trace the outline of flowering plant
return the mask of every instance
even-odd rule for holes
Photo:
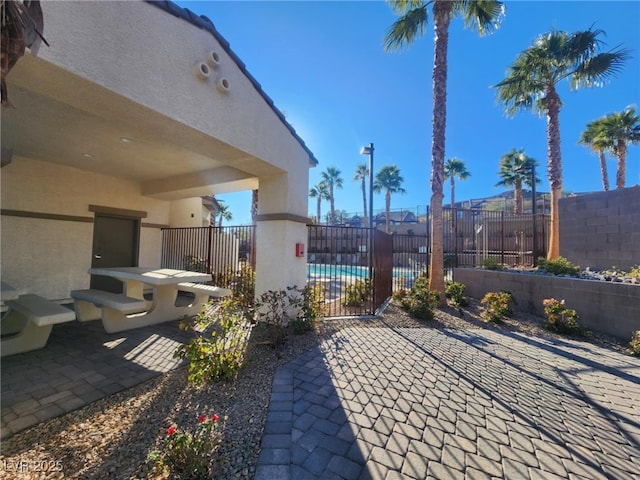
[[[209,416],[203,415],[197,416],[197,425],[195,433],[181,430],[174,424],[170,425],[166,432],[166,437],[163,451],[153,451],[149,459],[163,467],[167,467],[176,479],[194,480],[199,479],[211,478],[211,454],[220,441],[217,431],[220,419],[218,414]]]
[[[560,301],[554,298],[543,299],[544,314],[547,320],[545,325],[547,329],[561,333],[573,334],[576,333],[581,333],[582,329],[578,322],[579,317],[575,310],[566,308],[564,299]]]

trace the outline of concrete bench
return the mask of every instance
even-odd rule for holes
[[[178,284],[178,290],[195,294],[195,298],[187,308],[192,316],[198,313],[202,310],[203,306],[209,303],[210,297],[219,298],[231,295],[232,291],[228,289],[205,284],[201,284],[188,282],[183,282]]]
[[[43,348],[47,342],[54,324],[72,321],[76,319],[75,313],[70,309],[34,294],[20,295],[17,299],[7,301],[8,310],[2,320],[1,357]]]
[[[178,291],[184,291],[196,294],[196,296],[206,296],[219,298],[231,295],[232,291],[228,289],[205,284],[200,284],[188,282],[183,282],[178,284]]]
[[[148,306],[145,300],[129,297],[123,294],[119,294],[95,289],[88,289],[84,290],[77,290],[71,291],[71,296],[74,300],[75,309],[79,321],[88,321],[103,318],[103,314],[105,309],[115,310],[126,315],[140,313],[144,312],[148,310]]]

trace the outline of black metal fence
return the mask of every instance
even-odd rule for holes
[[[390,242],[382,238],[377,252],[373,242],[373,254],[386,256],[383,261],[373,262],[370,255],[373,239],[378,235],[366,228],[317,225],[310,225],[308,229],[307,266],[307,283],[323,285],[330,316],[360,315],[373,313],[377,307],[373,294],[376,279],[374,273],[376,264],[381,274],[387,274],[391,264],[392,291],[411,288],[419,275],[428,274],[430,243],[429,235],[392,233]],[[548,246],[549,216],[544,214],[528,214],[516,215],[505,212],[443,208],[445,268],[456,266],[482,266],[488,261],[511,265],[533,264],[538,256],[544,256]],[[241,289],[247,295],[247,286],[253,282],[255,265],[255,226],[163,228],[162,249],[162,267],[212,273],[215,285]]]
[[[162,230],[162,248],[161,267],[166,268],[171,268],[202,272],[212,274],[214,285],[235,289],[246,288],[246,284],[253,282],[253,270],[255,266],[255,226],[242,226],[220,227],[203,227],[167,228]]]
[[[521,265],[532,265],[539,256],[545,256],[548,246],[549,215],[541,214],[516,214],[500,211],[493,211],[443,208],[445,262],[453,266],[471,266],[480,267],[489,261],[512,266]]]

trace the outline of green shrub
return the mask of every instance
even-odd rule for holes
[[[448,299],[450,299],[453,304],[458,307],[464,307],[468,305],[468,300],[464,294],[466,287],[464,284],[458,282],[452,281],[445,281],[445,294]]]
[[[298,317],[291,321],[291,326],[295,334],[300,334],[313,329],[316,323],[319,319],[323,318],[326,313],[327,309],[325,302],[326,297],[324,287],[320,284],[308,285],[300,291],[302,298],[302,305]]]
[[[629,353],[635,356],[640,356],[640,330],[637,330],[633,332],[631,340],[629,344],[630,348]]]
[[[560,301],[553,298],[543,299],[543,304],[546,321],[545,327],[550,330],[559,333],[573,335],[579,335],[584,333],[583,329],[578,322],[579,318],[577,313],[574,309],[570,309],[565,306],[564,300]]]
[[[547,260],[543,258],[539,258],[537,264],[541,268],[547,272],[554,275],[563,275],[578,276],[579,271],[580,267],[575,265],[565,258],[563,257],[559,257],[554,260]]]
[[[215,380],[233,378],[238,374],[244,363],[246,347],[250,331],[250,327],[244,310],[232,296],[219,303],[216,309],[212,309],[212,303],[205,307],[192,323],[181,323],[181,328],[192,330],[196,336],[187,343],[180,345],[174,353],[174,358],[186,359],[189,361],[187,378],[190,383],[200,385]]]
[[[357,279],[354,283],[346,285],[345,292],[345,298],[343,302],[343,306],[350,306],[359,307],[363,306],[366,301],[372,297],[373,290],[371,282],[369,279]]]
[[[421,319],[430,320],[434,318],[434,310],[438,303],[439,299],[438,292],[430,291],[428,287],[428,278],[423,275],[418,278],[410,291],[400,299],[400,306],[413,317]]]
[[[633,266],[631,270],[628,274],[630,277],[640,279],[640,265],[635,265],[637,266]]]
[[[482,313],[482,317],[489,321],[499,323],[503,322],[505,318],[510,317],[513,313],[513,308],[515,301],[511,293],[504,291],[498,292],[488,292],[481,301],[481,304],[485,307],[485,311]]]
[[[490,258],[486,258],[483,262],[483,267],[488,270],[500,270],[504,269],[502,264],[499,260],[495,258],[489,257]]]

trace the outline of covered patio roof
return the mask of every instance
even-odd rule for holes
[[[125,70],[132,73],[131,79],[119,78],[118,68],[111,72],[114,53],[107,50],[99,62],[104,68],[95,79],[95,66],[86,67],[82,57],[90,51],[69,43],[66,49],[61,37],[69,26],[58,2],[44,3],[45,36],[51,44],[50,48],[42,46],[39,58],[25,53],[7,77],[9,98],[13,108],[2,108],[2,133],[3,163],[22,156],[131,180],[140,183],[142,195],[169,200],[258,188],[258,178],[282,173],[285,169],[257,151],[233,143],[233,135],[222,129],[219,136],[198,125],[203,115],[195,114],[196,121],[184,117],[182,108],[190,92],[197,99],[202,88],[189,72],[188,79],[162,78],[162,70],[166,65],[148,72],[135,72],[136,65],[128,57],[122,60]],[[202,29],[210,36],[212,48],[222,48],[232,63],[225,66],[227,72],[231,69],[243,76],[254,89],[253,98],[238,95],[241,86],[235,81],[225,103],[263,100],[273,113],[272,120],[281,124],[308,154],[309,167],[318,162],[297,134],[208,19],[196,15],[169,2],[148,2],[146,10],[177,16],[166,19],[177,36],[187,44],[190,35],[202,44]],[[166,97],[148,102],[138,94],[145,86],[135,84],[146,76],[153,89]],[[162,60],[155,52],[138,51],[154,58],[140,63],[139,68],[146,68],[154,62],[178,62],[175,56]],[[131,50],[144,50],[145,46],[131,38]],[[226,128],[235,129],[240,118],[230,118]],[[177,67],[190,71],[193,61]],[[238,106],[232,103],[224,109],[238,110]],[[161,29],[162,25],[148,25],[148,29]],[[216,95],[215,89],[209,88],[208,95]],[[96,33],[98,42],[102,33],[98,27]],[[78,32],[68,31],[68,37],[74,37]],[[66,8],[75,7],[74,2],[67,2]],[[156,17],[146,14],[150,23]],[[200,100],[203,109],[211,107]],[[86,21],[80,14],[75,21]],[[84,5],[79,13],[88,13]]]

